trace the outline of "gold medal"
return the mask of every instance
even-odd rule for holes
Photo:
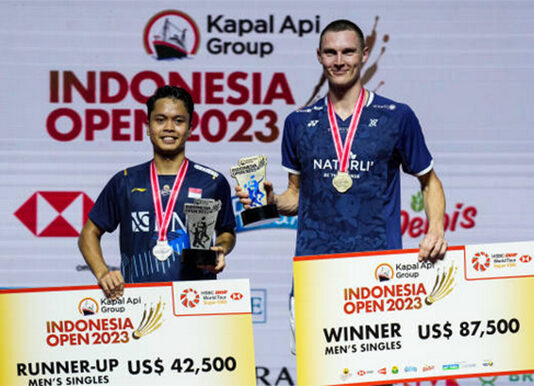
[[[349,174],[350,173],[344,172],[340,172],[338,171],[336,175],[334,177],[332,181],[332,183],[335,189],[340,193],[344,193],[349,190],[352,185],[352,179]]]
[[[335,114],[335,109],[329,96],[327,100],[327,107],[328,117],[330,125],[332,137],[339,165],[339,169],[332,181],[334,188],[340,193],[346,193],[351,187],[353,182],[348,172],[348,170],[350,151],[357,129],[358,124],[363,110],[366,91],[362,88],[358,96],[353,112],[351,120],[344,144],[341,138],[340,132]]]

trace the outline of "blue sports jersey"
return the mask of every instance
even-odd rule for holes
[[[158,236],[150,180],[150,161],[127,169],[116,174],[108,183],[102,191],[89,214],[89,218],[104,231],[113,232],[120,223],[121,272],[127,283],[163,281],[198,280],[215,278],[215,274],[186,265],[181,263],[181,250],[189,247],[189,238],[186,231],[186,218],[183,211],[185,203],[192,203],[195,198],[210,198],[221,201],[222,207],[218,214],[215,230],[218,235],[224,232],[234,233],[236,225],[231,199],[229,184],[223,175],[197,163],[190,161],[181,189],[178,196],[169,228],[167,238],[174,251],[172,255],[164,262],[157,260],[152,254],[152,249],[156,243]],[[176,175],[158,175],[162,198],[162,205],[165,210]]]
[[[406,172],[418,176],[425,174],[432,169],[432,159],[425,143],[420,125],[414,113],[407,105],[398,103],[370,92],[369,97],[363,110],[352,146],[348,168],[354,185],[345,193],[338,193],[331,183],[338,169],[338,162],[328,119],[326,97],[313,105],[291,113],[286,119],[282,144],[282,165],[291,173],[300,175],[300,186],[296,256],[391,249],[402,249],[400,222],[400,189],[399,166]],[[336,115],[342,139],[344,142],[352,116],[343,120]]]

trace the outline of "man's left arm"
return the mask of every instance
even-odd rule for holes
[[[427,218],[429,224],[427,233],[419,245],[419,261],[429,260],[434,261],[438,259],[443,259],[447,250],[448,245],[444,237],[445,194],[441,182],[434,171],[433,170],[419,177],[424,203],[424,207]]]

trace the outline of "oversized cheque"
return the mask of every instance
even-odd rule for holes
[[[450,247],[444,260],[434,264],[417,262],[417,251],[413,250],[298,257],[294,257],[298,383],[303,385],[368,384],[451,377],[455,378],[493,374],[525,373],[534,371],[534,312],[531,305],[534,292],[534,242],[477,245],[461,247]]]
[[[249,280],[210,280],[200,281],[127,285],[124,296],[114,302],[106,298],[97,286],[0,291],[1,340],[0,385],[49,385],[53,386],[74,385],[178,385],[256,385],[255,374]]]

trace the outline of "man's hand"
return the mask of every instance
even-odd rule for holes
[[[122,296],[124,292],[124,280],[122,275],[120,271],[110,271],[107,273],[98,280],[98,283],[103,290],[106,296],[111,299],[116,299]]]
[[[249,196],[248,190],[242,188],[240,185],[235,186],[236,195],[241,203],[244,207],[244,209],[250,209],[252,201]],[[273,185],[270,181],[264,181],[263,185],[266,192],[267,200],[267,204],[275,204],[275,196],[274,192]]]
[[[439,232],[434,233],[429,231],[424,237],[419,246],[420,247],[418,259],[420,261],[429,261],[434,262],[439,259],[443,259],[447,250],[448,245],[445,239],[443,234]]]
[[[217,255],[216,260],[216,264],[215,266],[211,265],[197,265],[197,268],[207,270],[212,273],[218,274],[219,273],[223,271],[226,265],[225,261],[225,257],[224,248],[221,246],[214,246],[210,249],[216,251]]]

